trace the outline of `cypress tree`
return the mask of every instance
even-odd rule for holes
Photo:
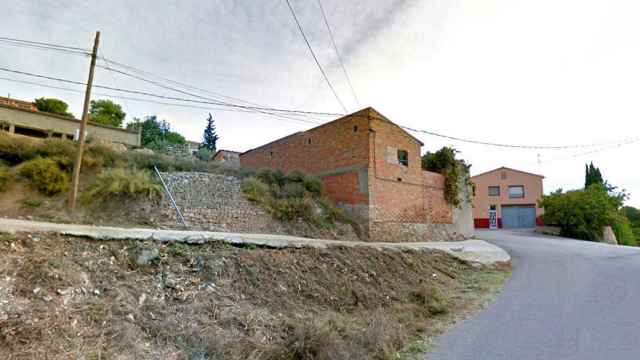
[[[216,134],[215,122],[211,114],[209,112],[209,116],[207,120],[207,125],[204,131],[203,136],[203,142],[201,146],[203,148],[205,148],[214,153],[216,152],[216,144],[220,137]]]

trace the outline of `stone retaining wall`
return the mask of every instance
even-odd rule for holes
[[[185,219],[189,229],[198,230],[253,233],[282,234],[335,239],[358,240],[350,225],[340,225],[333,229],[317,229],[303,222],[282,223],[275,220],[259,206],[245,199],[241,189],[241,179],[231,176],[193,172],[177,172],[173,173],[161,173]],[[164,226],[177,227],[177,215],[168,198],[164,197],[161,203],[159,224]]]

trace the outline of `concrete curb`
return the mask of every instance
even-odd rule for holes
[[[263,246],[273,248],[328,248],[334,246],[354,247],[363,246],[381,250],[404,251],[420,251],[439,250],[444,251],[459,259],[481,266],[506,267],[510,266],[511,259],[508,253],[501,248],[481,240],[471,240],[452,242],[426,242],[404,243],[366,242],[314,239],[283,235],[231,233],[200,231],[165,230],[142,228],[125,228],[72,224],[65,224],[12,219],[0,219],[0,232],[14,233],[19,232],[48,232],[100,240],[123,240],[127,239],[150,240],[161,242],[181,242],[193,244],[201,244],[215,241],[219,241],[235,245],[248,245]]]

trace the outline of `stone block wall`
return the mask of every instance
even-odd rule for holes
[[[246,200],[241,189],[241,179],[236,177],[206,173],[186,172],[177,172],[173,173],[161,173],[164,179],[184,217],[189,229],[230,232],[251,233],[282,234],[320,238],[350,240],[359,240],[352,227],[347,224],[336,224],[335,228],[327,228],[319,229],[303,222],[297,222],[283,223],[275,220],[258,205]],[[160,203],[158,225],[175,228],[178,224],[176,212],[166,195]]]
[[[178,172],[174,173],[161,173],[187,223],[189,228],[216,231],[243,232],[276,232],[280,229],[260,207],[251,203],[243,197],[240,187],[241,180],[235,177],[205,173],[189,172]],[[176,213],[167,198],[162,203],[161,218],[164,223],[176,224]]]

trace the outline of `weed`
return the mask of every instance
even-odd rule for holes
[[[259,203],[265,203],[269,195],[269,189],[267,185],[261,181],[254,177],[250,177],[243,180],[241,184],[241,189],[249,201],[253,201]]]
[[[21,201],[22,206],[26,208],[37,208],[41,206],[43,202],[37,199],[26,198]]]
[[[54,160],[46,158],[35,158],[20,165],[19,174],[30,181],[31,184],[39,191],[48,195],[53,195],[68,190],[69,180],[67,174],[62,171],[59,166]]]
[[[1,164],[0,165],[0,192],[5,191],[8,187],[13,177],[8,167]]]
[[[146,196],[152,199],[161,195],[162,191],[162,187],[157,181],[153,179],[150,173],[146,171],[117,168],[103,170],[89,186],[83,194],[83,198],[85,202],[94,201],[100,202],[110,198],[126,195],[127,196]]]
[[[184,256],[189,253],[189,245],[184,244],[184,243],[175,242],[170,244],[169,244],[167,248],[168,252],[171,256],[175,256],[177,257]]]
[[[38,156],[38,149],[36,144],[37,143],[29,139],[0,133],[0,159],[5,161],[12,166],[34,158]]]
[[[421,306],[425,307],[429,314],[434,315],[438,315],[447,313],[449,309],[449,305],[448,302],[442,293],[437,287],[429,286],[423,286],[411,292],[411,296],[416,303]]]

